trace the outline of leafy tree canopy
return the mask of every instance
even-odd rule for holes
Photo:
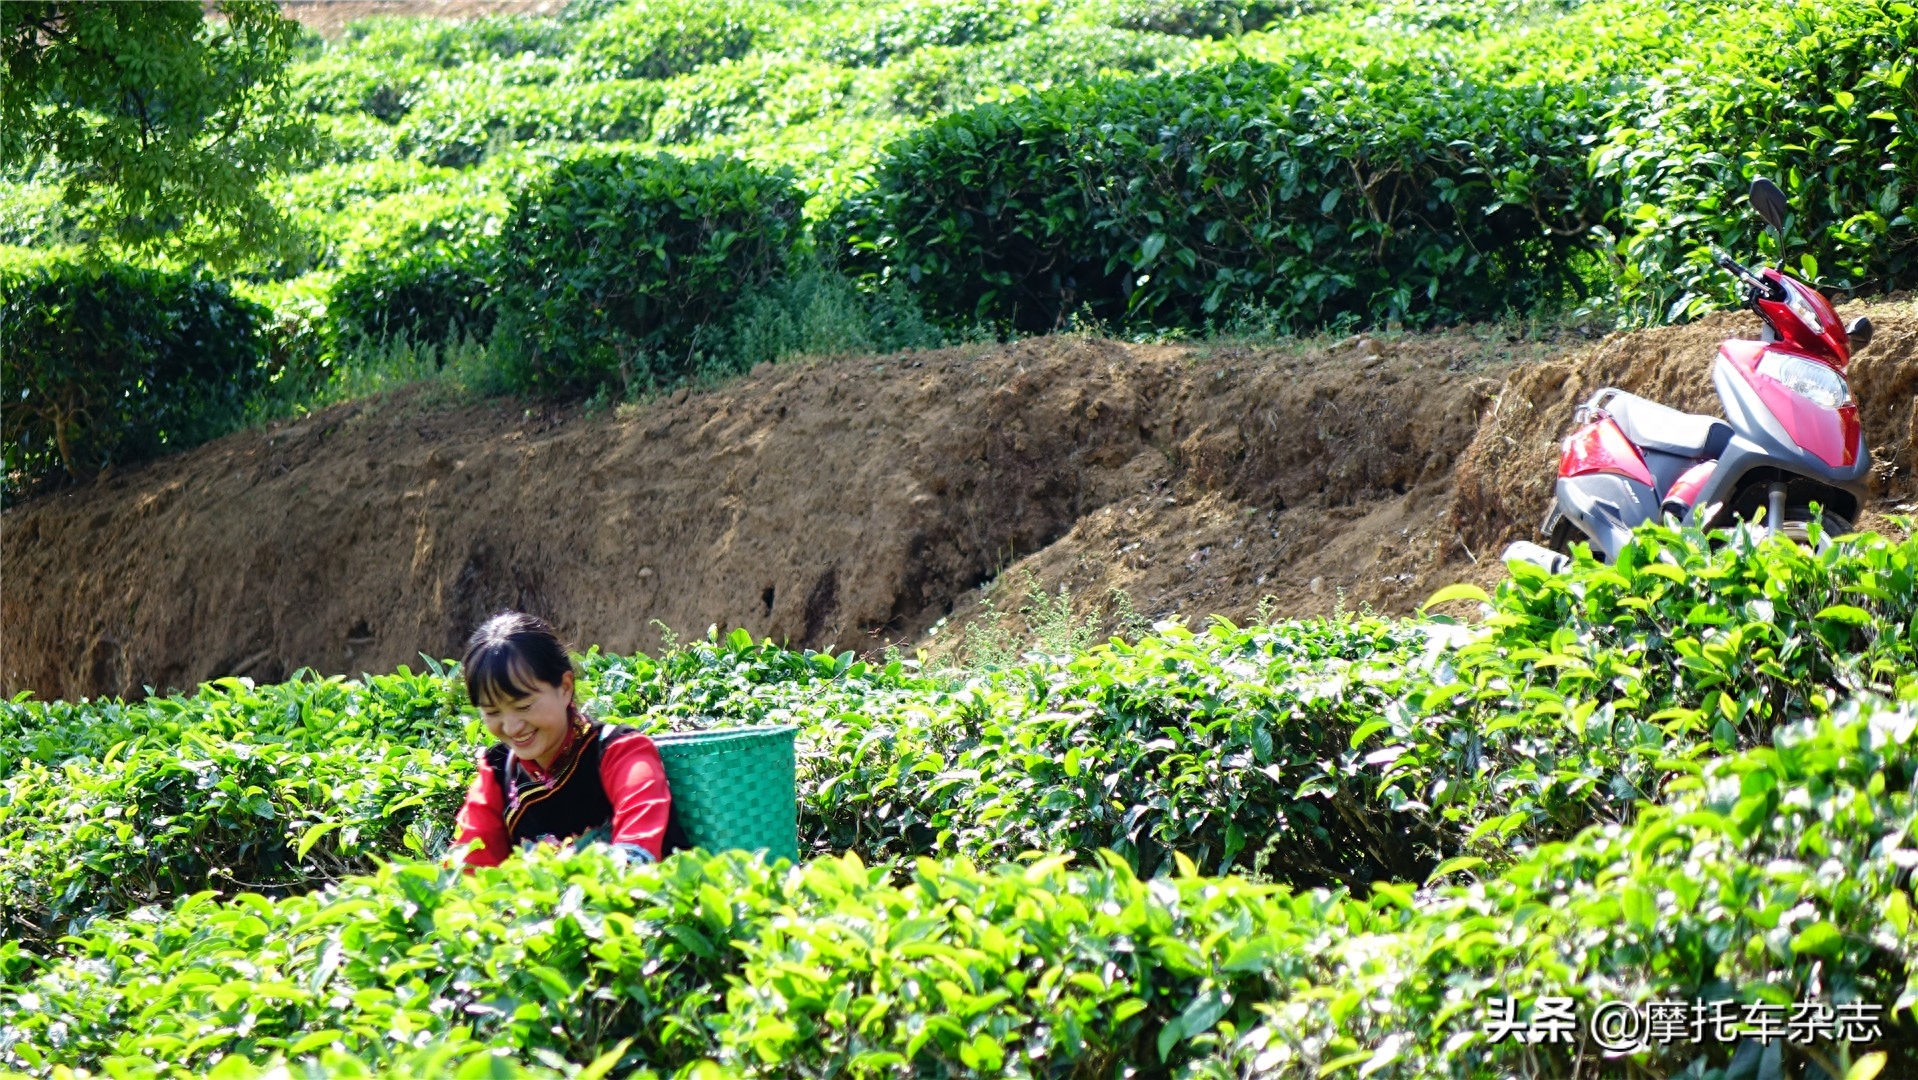
[[[299,41],[299,29],[268,0],[220,0],[210,13],[196,0],[132,3],[91,3],[72,0],[12,0],[0,5],[0,43],[7,75],[0,82],[0,168],[17,179],[41,175],[56,179],[90,243],[168,252],[224,265],[283,236],[277,212],[260,190],[261,180],[300,159],[311,142],[311,128],[299,113],[280,107],[285,69]]]

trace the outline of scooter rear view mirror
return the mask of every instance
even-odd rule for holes
[[[1759,176],[1751,184],[1749,198],[1756,212],[1770,225],[1782,233],[1783,226],[1788,206],[1784,193],[1772,180]]]
[[[1850,352],[1855,354],[1866,348],[1873,338],[1874,328],[1868,317],[1860,316],[1846,326]]]

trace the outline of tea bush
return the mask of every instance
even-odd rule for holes
[[[903,56],[879,69],[877,91],[897,110],[913,117],[932,117],[1009,95],[1010,86],[1025,91],[1041,91],[1103,77],[1140,75],[1179,66],[1193,59],[1197,51],[1189,42],[1168,35],[1074,24],[1048,24],[1027,34],[982,46],[929,46]]]
[[[802,57],[783,55],[757,55],[710,64],[693,73],[659,83],[660,104],[653,116],[652,138],[661,145],[695,144],[744,129],[775,130],[794,128],[850,109],[863,89],[864,73]]]
[[[1066,12],[1067,5],[1050,0],[972,0],[966,3],[944,3],[937,0],[905,0],[899,3],[875,5],[853,3],[841,4],[833,15],[800,32],[809,50],[831,61],[858,66],[873,66],[928,46],[966,46],[1007,40],[1045,25]]]
[[[69,478],[86,478],[111,465],[141,460],[219,433],[242,417],[250,392],[268,377],[267,311],[234,296],[224,284],[197,274],[53,259],[0,265],[0,379],[7,387],[8,407],[0,412],[0,449],[6,493],[11,496],[65,473]]]
[[[938,315],[1044,331],[1083,305],[1109,324],[1198,325],[1241,306],[1261,306],[1289,325],[1317,325],[1345,313],[1367,322],[1481,318],[1578,289],[1566,223],[1597,216],[1603,196],[1587,182],[1582,141],[1599,133],[1599,112],[1584,86],[1484,82],[1425,57],[1360,66],[1329,56],[1296,58],[1290,65],[1250,63],[1169,78],[1104,82],[978,108],[934,122],[902,142],[879,168],[874,188],[848,203],[850,258],[879,281],[902,277],[922,291]]]
[[[214,885],[269,890],[300,889],[372,867],[375,856],[424,847],[421,837],[444,836],[473,772],[473,759],[381,741],[354,742],[319,751],[293,752],[245,739],[219,740],[189,730],[176,739],[134,739],[97,760],[71,760],[59,766],[27,765],[2,782],[9,813],[0,819],[0,933],[15,942],[48,942],[103,911],[122,911]]]
[[[417,1050],[392,1054],[352,1054],[330,1047],[290,1062],[282,1054],[255,1061],[230,1056],[201,1075],[216,1080],[356,1080],[391,1078],[395,1080],[595,1080],[607,1074],[618,1053],[583,1068],[574,1065],[563,1070],[543,1065],[529,1065],[469,1039],[436,1040]],[[148,1060],[118,1065],[118,1075],[129,1080],[143,1080],[170,1075],[166,1063]],[[49,1074],[62,1080],[85,1075],[56,1065]],[[647,1069],[628,1073],[637,1080],[654,1080],[655,1074]],[[31,1074],[8,1071],[0,1073],[7,1080],[19,1080]],[[716,1075],[710,1069],[702,1075]]]
[[[470,19],[432,19],[397,17],[373,17],[354,20],[344,31],[343,44],[350,55],[377,63],[417,65],[440,68],[455,68],[498,59],[514,59],[528,53],[544,57],[562,57],[576,46],[577,27],[564,20],[503,15],[489,15]]]
[[[782,26],[788,16],[783,6],[768,0],[633,0],[606,13],[584,30],[574,51],[583,65],[599,76],[624,79],[661,79],[683,74],[710,63],[741,57]]]
[[[1449,637],[1432,629],[1356,621],[1160,632],[1135,644],[1113,643],[1071,658],[1035,659],[954,690],[916,694],[904,708],[847,710],[806,722],[809,741],[835,762],[803,799],[829,850],[857,849],[871,859],[952,852],[990,863],[1027,850],[1117,851],[1143,873],[1160,872],[1178,851],[1209,871],[1248,869],[1302,885],[1418,878],[1442,857],[1500,858],[1512,848],[1564,839],[1591,822],[1625,822],[1698,757],[1763,744],[1779,725],[1822,714],[1851,695],[1907,690],[1918,642],[1912,542],[1847,541],[1816,557],[1783,543],[1748,552],[1716,549],[1699,533],[1647,531],[1616,568],[1590,564],[1569,579],[1514,572],[1478,636]]]
[[[1105,0],[1087,5],[1089,14],[1108,24],[1125,29],[1187,37],[1228,38],[1261,29],[1278,18],[1295,18],[1318,10],[1323,6],[1308,0]]]
[[[279,352],[351,367],[408,347],[486,333],[493,314],[470,307],[483,274],[443,252],[407,256],[382,273],[412,224],[353,190],[354,169],[424,162],[465,174],[460,184],[519,201],[554,164],[580,154],[670,147],[690,158],[735,157],[792,180],[815,244],[887,307],[908,296],[949,335],[1050,329],[1073,320],[1135,334],[1254,324],[1300,330],[1335,323],[1443,323],[1572,304],[1627,324],[1681,319],[1732,300],[1730,279],[1708,265],[1709,244],[1750,252],[1758,231],[1742,196],[1752,174],[1774,174],[1793,198],[1791,266],[1840,290],[1883,292],[1918,282],[1910,156],[1913,18],[1904,0],[1750,5],[1707,0],[895,0],[858,4],[832,0],[577,0],[555,16],[359,20],[335,43],[312,42],[288,74],[290,100],[320,131],[313,170],[272,182],[299,233],[238,270],[241,291],[266,301],[296,340]],[[42,179],[0,185],[0,239],[38,250],[92,241],[82,208],[59,206]],[[742,368],[705,330],[678,342],[680,360],[647,378],[713,377]],[[531,370],[511,340],[475,385],[524,388]],[[444,210],[446,234],[465,228],[458,201],[432,200],[441,177],[422,170],[416,219]],[[756,245],[782,250],[799,235],[778,213]],[[332,367],[275,386],[347,386]],[[844,352],[863,340],[855,318],[821,347]],[[594,375],[537,392],[594,393],[608,381]],[[756,291],[762,308],[787,291],[776,268]],[[383,253],[362,266],[350,248]]]
[[[1851,1002],[1876,1005],[1884,1022],[1868,1040],[1887,1076],[1918,1066],[1918,1030],[1910,1016],[1915,959],[1908,861],[1898,838],[1918,817],[1917,715],[1909,703],[1897,709],[1869,704],[1780,728],[1771,745],[1702,763],[1663,806],[1649,808],[1635,825],[1592,827],[1569,842],[1546,845],[1481,881],[1418,895],[1383,888],[1374,898],[1372,935],[1340,936],[1321,960],[1340,974],[1336,995],[1301,992],[1256,1006],[1264,1020],[1232,1041],[1234,1064],[1262,1063],[1273,1075],[1315,1075],[1339,1062],[1414,1077],[1482,1076],[1525,1055],[1539,1075],[1568,1075],[1588,1048],[1492,1045],[1482,1022],[1494,997],[1570,996],[1583,1019],[1603,1000],[1728,1002],[1731,1014],[1748,1021],[1744,1006],[1763,1005],[1783,1018],[1796,1001],[1836,1010]],[[1784,1053],[1840,1077],[1866,1053],[1866,1046],[1763,1044],[1753,1024],[1717,1046],[1646,1038],[1629,1060],[1663,1075],[1739,1076]]]
[[[1918,9],[1899,0],[1870,0],[1852,5],[1792,4],[1754,9],[1756,26],[1710,59],[1690,58],[1652,80],[1644,112],[1624,116],[1595,155],[1596,172],[1621,188],[1621,216],[1615,230],[1621,299],[1653,319],[1676,319],[1737,301],[1735,283],[1711,265],[1710,244],[1749,250],[1755,229],[1740,196],[1753,174],[1769,175],[1785,189],[1792,206],[1784,259],[1796,273],[1841,289],[1881,292],[1918,285],[1918,171]]]
[[[372,866],[376,856],[443,843],[471,774],[477,726],[445,680],[402,673],[349,684],[340,679],[301,679],[268,688],[233,679],[207,685],[195,695],[82,705],[17,701],[0,706],[0,792],[0,925],[9,941],[43,944],[92,917],[221,885],[270,890],[302,889]]]
[[[662,100],[658,83],[638,80],[616,80],[548,85],[519,85],[482,78],[441,81],[420,92],[417,105],[398,126],[395,134],[401,151],[435,165],[459,167],[475,164],[494,151],[518,142],[608,142],[643,141],[649,136],[652,113]]]
[[[296,69],[289,92],[289,105],[319,115],[360,113],[387,124],[395,123],[411,111],[433,68],[422,64],[377,63],[365,56],[336,53],[315,60]]]
[[[672,383],[697,369],[702,339],[717,332],[740,295],[779,276],[800,239],[798,196],[787,173],[767,174],[735,159],[688,161],[664,155],[583,155],[556,167],[520,205],[504,231],[497,300],[501,332],[520,350],[507,369],[514,388],[537,395],[582,394],[605,388],[626,396]]]
[[[404,862],[299,898],[187,897],[171,909],[93,926],[51,962],[6,953],[9,982],[0,994],[0,1050],[14,1066],[44,1072],[52,1063],[193,1073],[225,1055],[297,1057],[327,1046],[370,1056],[470,1036],[530,1060],[547,1051],[583,1063],[625,1043],[624,1064],[670,1069],[704,1058],[751,1072],[822,1074],[890,1067],[934,1074],[1018,1074],[1142,1065],[1187,1075],[1319,1076],[1365,1063],[1397,1077],[1475,1077],[1512,1069],[1569,1075],[1579,1046],[1489,1040],[1484,1013],[1491,996],[1567,995],[1585,1013],[1600,1001],[1707,1000],[1745,1005],[1866,1003],[1906,1011],[1917,950],[1902,838],[1918,818],[1918,710],[1869,702],[1781,728],[1771,744],[1701,764],[1670,800],[1630,826],[1597,826],[1462,884],[1376,885],[1367,899],[1180,873],[1143,881],[1115,856],[1072,869],[1064,855],[984,871],[962,861],[921,860],[903,882],[850,857],[770,869],[740,855],[686,855],[634,868],[599,851],[529,856],[472,875]],[[1747,1029],[1725,1043],[1647,1042],[1632,1059],[1653,1073],[1715,1076],[1764,1050]],[[1918,1052],[1910,1020],[1889,1012],[1861,1047],[1811,1045],[1837,1075],[1868,1045],[1899,1076]]]
[[[329,321],[336,350],[345,350],[354,344],[402,337],[414,343],[445,344],[465,336],[482,339],[490,334],[495,318],[488,301],[488,280],[492,270],[490,245],[478,244],[467,247],[440,245],[421,248],[376,264],[362,265],[339,276],[329,294]]]

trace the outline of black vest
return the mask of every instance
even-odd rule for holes
[[[497,743],[485,751],[485,761],[505,799],[502,818],[514,845],[551,839],[566,841],[611,824],[612,808],[601,778],[600,765],[603,746],[638,730],[627,726],[582,720],[572,743],[555,763],[546,781],[537,780],[511,753],[505,743]],[[689,846],[675,814],[670,814],[662,851],[666,854]]]
[[[588,721],[552,768],[544,781],[535,778],[502,742],[488,748],[484,757],[505,800],[502,817],[514,845],[546,839],[569,840],[611,822],[612,806],[601,781],[600,762],[603,745],[637,729]]]

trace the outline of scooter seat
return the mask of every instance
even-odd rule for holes
[[[1729,424],[1719,418],[1682,412],[1656,402],[1624,392],[1614,392],[1601,408],[1616,421],[1623,432],[1634,444],[1642,448],[1680,455],[1689,458],[1715,458],[1722,455],[1734,432]]]

